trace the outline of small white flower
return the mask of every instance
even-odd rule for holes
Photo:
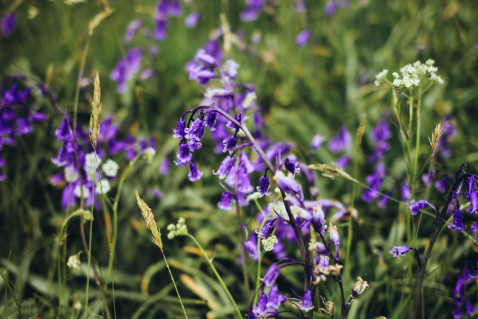
[[[95,192],[98,194],[102,194],[101,193],[105,194],[109,192],[111,188],[109,181],[106,179],[101,179],[101,180],[96,182]]]
[[[72,166],[66,166],[64,170],[65,180],[68,182],[75,182],[78,178],[78,171]]]
[[[257,96],[255,92],[249,92],[244,99],[242,103],[243,104],[243,108],[247,109],[247,108],[251,107],[253,103],[257,98]]]
[[[151,163],[153,159],[154,155],[155,157],[156,152],[152,147],[148,147],[143,153],[144,159],[149,163]]]
[[[113,160],[109,159],[102,165],[102,169],[106,176],[111,177],[115,177],[117,174],[119,167],[119,165]]]
[[[272,251],[274,248],[275,244],[279,243],[278,242],[278,240],[275,234],[273,234],[267,238],[261,240],[263,247],[265,251]]]
[[[73,255],[69,257],[67,264],[68,267],[70,268],[79,269],[80,263],[80,259],[79,261],[78,253],[77,255]]]
[[[74,194],[79,198],[81,197],[81,190],[80,185],[77,185],[74,190]],[[89,189],[85,186],[83,186],[83,197],[85,198],[89,198]]]
[[[96,153],[92,152],[85,155],[85,166],[88,167],[98,168],[101,163],[101,159]]]
[[[254,192],[247,196],[247,201],[255,200],[256,199],[261,198],[261,193],[259,192]]]
[[[375,85],[378,86],[385,82],[385,79],[388,73],[388,71],[389,70],[385,69],[376,75]]]

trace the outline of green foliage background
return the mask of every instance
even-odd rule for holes
[[[237,263],[238,230],[235,216],[217,209],[221,189],[211,171],[217,168],[222,158],[212,152],[213,144],[207,141],[196,159],[204,173],[202,181],[190,184],[185,167],[170,167],[170,175],[160,176],[157,172],[162,159],[175,157],[178,142],[170,136],[181,113],[198,105],[203,95],[203,88],[189,78],[183,67],[207,41],[211,31],[220,26],[219,14],[224,12],[233,32],[242,34],[245,42],[250,43],[253,34],[260,34],[260,41],[249,55],[234,46],[231,55],[240,64],[238,80],[256,85],[270,139],[277,141],[291,141],[297,144],[297,153],[309,151],[312,137],[318,133],[330,139],[343,124],[355,133],[362,117],[366,117],[365,140],[359,153],[353,155],[358,164],[357,179],[364,181],[373,168],[367,157],[371,147],[368,133],[383,114],[388,114],[393,131],[392,146],[385,158],[389,176],[384,183],[391,185],[405,174],[404,157],[392,108],[391,92],[373,85],[374,75],[385,68],[392,71],[417,60],[434,59],[446,84],[433,89],[426,95],[422,117],[422,161],[431,154],[425,139],[444,115],[451,112],[457,127],[457,136],[452,145],[452,156],[436,169],[453,174],[462,163],[468,163],[470,170],[478,166],[477,106],[478,38],[477,1],[439,0],[432,1],[352,0],[347,8],[339,8],[331,18],[324,14],[325,1],[306,1],[308,12],[303,15],[292,10],[296,1],[270,1],[257,21],[241,22],[239,15],[246,5],[243,1],[196,1],[189,6],[183,3],[183,17],[170,17],[166,41],[158,43],[138,35],[130,46],[156,47],[159,55],[150,62],[155,75],[146,81],[130,83],[127,93],[119,95],[109,74],[130,47],[123,44],[123,35],[128,23],[137,17],[152,27],[156,1],[118,1],[110,3],[113,13],[94,30],[86,57],[84,76],[92,80],[97,71],[101,79],[103,109],[101,117],[114,116],[124,133],[155,137],[158,153],[152,165],[139,164],[125,183],[119,207],[119,237],[114,260],[114,290],[111,284],[106,288],[109,304],[119,318],[180,318],[181,310],[159,251],[150,241],[150,237],[135,202],[134,189],[138,191],[153,210],[164,235],[167,226],[181,216],[186,218],[189,229],[207,250],[242,310],[246,313],[250,300],[243,291],[241,270]],[[0,317],[84,318],[83,308],[75,308],[77,302],[84,303],[86,276],[86,254],[82,253],[82,271],[67,271],[66,308],[57,313],[56,238],[67,213],[61,207],[61,191],[50,184],[48,179],[59,170],[51,161],[60,147],[53,134],[63,118],[44,98],[36,97],[34,107],[50,117],[47,121],[36,126],[33,134],[19,138],[17,147],[4,147],[6,181],[0,183],[0,284]],[[13,2],[19,21],[16,31],[11,36],[0,39],[0,78],[21,73],[53,88],[61,106],[72,112],[81,59],[88,35],[88,22],[102,10],[95,0],[69,5],[62,1],[25,1]],[[404,208],[390,203],[386,209],[362,202],[361,190],[355,193],[355,207],[359,213],[360,225],[354,235],[351,260],[344,283],[347,292],[358,275],[369,281],[370,289],[352,305],[348,318],[407,318],[408,298],[416,269],[408,269],[407,259],[394,260],[387,252],[392,246],[400,244],[405,235]],[[192,243],[183,237],[172,240],[164,239],[166,253],[191,318],[227,318],[234,312],[226,295]],[[424,296],[426,318],[451,318],[450,293],[458,272],[467,264],[475,264],[477,247],[462,234],[444,231],[430,261]],[[103,211],[95,211],[92,252],[101,279],[105,280],[109,251]],[[320,197],[340,200],[348,205],[352,199],[352,185],[340,180],[331,181],[319,176]],[[287,268],[280,275],[279,284],[291,298],[294,290],[301,294],[301,269]],[[68,229],[66,258],[82,249],[79,233],[79,220],[74,220]],[[80,90],[79,119],[86,126],[89,120],[92,86]],[[434,221],[425,215],[421,220],[415,247],[423,250]],[[96,285],[90,280],[90,316],[104,316]],[[330,280],[319,286],[320,293],[338,304],[339,296],[334,282]],[[202,13],[197,28],[187,29],[183,20],[194,8]],[[306,47],[296,47],[294,39],[306,27],[313,33]],[[326,163],[337,159],[323,147],[312,161]],[[251,205],[243,211],[245,221],[253,219],[258,210]],[[438,207],[443,199],[437,191],[432,191],[431,199]],[[7,12],[13,3],[0,3],[0,12]],[[165,195],[159,199],[151,195],[155,187]],[[344,223],[340,229],[344,246],[347,231]],[[426,194],[423,187],[417,190],[417,199]],[[298,254],[294,246],[288,248],[291,257]],[[476,285],[469,292],[476,303]],[[251,278],[255,277],[255,268],[250,261]],[[274,262],[266,257],[264,266]]]

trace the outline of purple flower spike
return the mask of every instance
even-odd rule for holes
[[[391,253],[395,259],[397,259],[402,256],[403,256],[409,252],[410,248],[407,246],[395,246],[389,251],[390,255]]]
[[[302,30],[297,36],[295,40],[295,43],[299,46],[301,47],[305,45],[307,42],[310,36],[310,31],[308,30]]]
[[[279,275],[280,271],[279,266],[278,268],[277,264],[272,264],[269,268],[264,277],[263,280],[266,286],[269,287],[275,284],[276,281]]]
[[[270,187],[270,183],[269,180],[268,175],[264,174],[266,175],[262,175],[259,180],[259,186],[257,187],[257,191],[261,193],[261,196],[269,196],[271,193],[268,191]]]
[[[417,202],[414,201],[416,200],[412,200],[410,203],[409,210],[410,210],[412,215],[414,216],[419,212],[424,209],[431,206],[436,213],[436,208],[426,200],[420,200]]]
[[[4,36],[5,37],[6,37],[12,34],[14,31],[16,27],[17,21],[16,15],[15,13],[11,13],[11,14],[3,18],[2,19],[0,25],[1,23],[1,29]]]
[[[312,302],[312,291],[307,289],[303,297],[300,302],[299,306],[299,310],[300,309],[307,312],[314,309],[314,306]]]
[[[194,161],[191,161],[190,166],[190,170],[188,176],[189,180],[192,182],[200,180],[203,174],[198,170],[197,166]]]
[[[218,207],[222,210],[229,211],[231,208],[231,200],[232,194],[229,192],[224,192],[221,197],[221,201],[218,203]]]

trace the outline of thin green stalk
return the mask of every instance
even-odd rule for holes
[[[256,304],[258,300],[259,296],[260,295],[256,293],[259,289],[260,284],[261,266],[263,258],[263,254],[261,252],[261,247],[260,238],[261,237],[257,236],[257,246],[259,258],[257,267],[257,271],[256,286],[255,291],[254,304]],[[261,206],[258,201],[255,197],[254,201],[256,205],[260,212],[264,211],[263,210],[262,206]],[[264,225],[266,221],[266,216],[265,216],[260,226],[259,231],[261,230]]]
[[[81,58],[80,67],[78,74],[77,80],[77,84],[75,93],[74,104],[73,128],[73,131],[76,132],[77,122],[77,115],[78,111],[79,97],[81,86],[81,81],[83,74],[86,61],[86,59],[89,49],[90,39],[91,35],[88,35],[86,40],[86,44]]]
[[[200,244],[196,239],[195,237],[188,233],[187,232],[186,236],[193,240],[196,245],[201,251],[204,257],[214,273],[222,286],[226,292],[234,307],[238,316],[238,318],[242,318],[241,312],[240,311],[235,301],[227,287],[208,256]]]
[[[415,159],[413,169],[413,183],[415,184],[416,182],[418,170],[418,161],[420,146],[420,141],[421,117],[421,92],[419,87],[418,98],[417,106],[416,125],[416,142],[415,155]]]
[[[161,247],[159,247],[161,251],[162,255],[171,278],[173,284],[176,292],[182,309],[184,314],[185,318],[188,319],[188,317],[182,300],[180,295],[176,284],[170,268],[169,263],[168,263],[163,250]]]

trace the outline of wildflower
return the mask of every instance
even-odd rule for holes
[[[279,275],[280,271],[279,266],[278,268],[277,264],[272,264],[269,268],[265,275],[263,279],[263,281],[267,287],[274,285]]]
[[[64,176],[66,181],[69,182],[75,182],[78,178],[78,170],[73,166],[66,166],[64,170]]]
[[[300,173],[299,163],[297,160],[289,158],[285,158],[284,162],[284,166],[288,172],[289,171],[294,177],[295,173]]]
[[[268,298],[266,306],[267,312],[271,315],[269,316],[273,316],[276,314],[280,304],[286,301],[286,297],[278,294],[278,287],[275,285],[270,288],[270,289]]]
[[[344,150],[349,148],[351,142],[351,138],[350,135],[345,126],[342,126],[341,128],[336,135],[332,138],[328,144],[329,149],[334,153],[338,153],[339,151]]]
[[[17,22],[17,18],[15,13],[11,13],[1,19],[0,26],[4,37],[7,37],[13,33],[16,27]]]
[[[442,134],[440,138],[437,143],[436,147],[439,159],[451,157],[450,143],[456,136],[456,129],[455,124],[451,115],[452,114],[448,114],[443,117],[441,122],[442,126]]]
[[[169,232],[167,236],[169,239],[173,239],[176,235],[177,236],[187,235],[188,231],[187,226],[185,223],[185,219],[183,217],[179,218],[177,223],[176,225],[172,224],[167,225],[167,229]]]
[[[119,167],[119,166],[114,160],[110,159],[109,159],[102,165],[102,169],[106,176],[111,177],[115,177],[117,174]]]
[[[369,184],[369,188],[365,190],[362,196],[362,200],[366,202],[370,202],[374,199],[379,197],[380,195],[378,192],[383,182],[385,175],[386,177],[386,172],[384,167],[382,163],[378,163],[375,167],[375,171],[374,174],[366,176],[366,182],[368,186]]]
[[[188,176],[189,180],[192,182],[199,180],[202,176],[203,175],[202,172],[199,171],[194,161],[191,161],[190,166],[190,170]]]
[[[317,135],[313,137],[311,145],[312,151],[315,152],[321,145],[325,139],[324,137],[320,135]]]
[[[119,61],[111,72],[110,77],[118,84],[117,89],[118,93],[125,93],[126,89],[126,82],[132,78],[134,74],[140,70],[141,57],[141,53],[142,53],[140,48],[133,48],[128,51],[126,57]]]
[[[234,136],[229,136],[223,140],[223,146],[224,144],[223,152],[229,151],[230,155],[231,154],[237,144],[237,138],[234,134]]]
[[[367,289],[369,288],[367,281],[364,281],[361,277],[357,277],[357,282],[355,282],[352,288],[352,298],[356,298],[360,295]]]
[[[467,191],[465,194],[469,200],[471,207],[468,211],[470,213],[478,213],[478,192],[476,188],[476,182],[477,178],[474,174],[473,176],[467,178],[466,181]]]
[[[96,186],[95,191],[97,194],[104,194],[108,193],[111,189],[111,187],[109,181],[106,179],[101,179],[101,180],[96,182]]]
[[[376,75],[376,79],[374,83],[377,86],[379,86],[386,81],[386,77],[388,73],[388,70],[386,69],[384,69]]]
[[[407,246],[395,246],[389,251],[390,255],[391,253],[395,259],[397,259],[402,256],[403,256],[409,252],[410,248]]]
[[[218,170],[213,172],[214,175],[219,175],[217,176],[221,179],[224,179],[229,173],[234,164],[235,159],[232,156],[228,155],[227,155],[225,159],[222,162]]]
[[[268,300],[267,296],[263,291],[258,299],[257,306],[255,306],[253,310],[253,314],[256,316],[263,317],[268,315],[269,314],[267,310],[267,300]]]
[[[453,223],[452,225],[448,225],[447,224],[448,228],[452,228],[457,231],[462,231],[466,229],[466,226],[464,226],[463,221],[463,214],[461,210],[459,209],[454,209],[453,214]]]
[[[293,195],[297,195],[302,201],[304,198],[303,192],[301,186],[292,178],[294,177],[288,176],[286,177],[283,172],[279,171],[277,171],[274,176],[274,179],[277,183],[280,189],[284,191]]]
[[[67,266],[70,268],[79,269],[80,267],[80,262],[78,254],[74,255],[73,255],[68,258]]]
[[[436,213],[436,208],[426,200],[420,200],[417,202],[416,203],[414,199],[410,202],[409,209],[410,210],[412,215],[414,216],[419,212],[424,209],[431,206]]]
[[[186,166],[191,162],[192,158],[192,154],[191,154],[187,143],[185,139],[184,139],[180,142],[179,147],[179,151],[175,154],[177,154],[177,159],[174,163],[179,166]]]
[[[127,30],[124,36],[124,40],[126,43],[130,43],[133,39],[135,35],[137,30],[141,27],[142,23],[141,20],[137,19],[135,19],[128,24],[127,29]]]
[[[278,240],[275,234],[273,234],[268,237],[261,240],[261,242],[265,251],[272,251],[274,248],[275,244],[279,243],[278,242]]]
[[[299,304],[299,309],[300,309],[307,312],[314,309],[315,308],[312,302],[312,291],[308,289],[304,294],[304,295]]]
[[[218,207],[222,210],[229,211],[231,208],[231,200],[232,194],[229,192],[227,191],[223,193],[221,197],[221,201],[218,203]]]
[[[243,21],[251,21],[256,20],[260,12],[262,11],[263,7],[263,0],[247,0],[247,7],[241,12],[240,16]]]
[[[260,196],[269,196],[270,194],[269,190],[270,186],[270,184],[269,179],[267,174],[263,174],[259,179],[259,186],[257,187],[257,191],[260,192]]]
[[[409,200],[410,196],[410,189],[407,183],[403,183],[401,187],[401,200],[405,202]]]
[[[255,235],[251,235],[250,239],[244,242],[244,244],[245,250],[249,252],[249,256],[255,261],[258,261],[260,254],[260,253],[257,246],[257,239]]]
[[[169,159],[166,157],[164,157],[164,159],[162,161],[159,169],[158,172],[161,175],[168,175],[169,171]]]
[[[173,133],[174,133],[173,137],[176,138],[182,139],[185,138],[186,134],[185,129],[185,124],[186,126],[185,120],[181,117],[177,124],[176,129],[173,129]]]
[[[193,12],[186,18],[185,23],[186,27],[189,28],[194,28],[196,25],[199,19],[200,15],[198,12]]]
[[[388,140],[392,137],[392,135],[388,125],[387,124],[386,119],[382,117],[373,129],[370,135],[371,139],[373,140],[375,145],[375,149],[370,156],[370,162],[375,162],[383,158],[385,153],[389,148]]]
[[[340,237],[337,230],[337,227],[331,224],[330,224],[328,228],[329,235],[330,239],[335,247],[335,259],[338,260],[339,258],[339,251],[340,241]]]
[[[310,31],[308,30],[302,30],[297,36],[295,40],[295,43],[299,46],[301,47],[305,45],[307,42],[310,36]]]
[[[213,111],[212,111],[207,114],[206,119],[204,125],[204,126],[208,128],[212,131],[215,131],[216,128],[214,127],[216,123],[217,112]]]

